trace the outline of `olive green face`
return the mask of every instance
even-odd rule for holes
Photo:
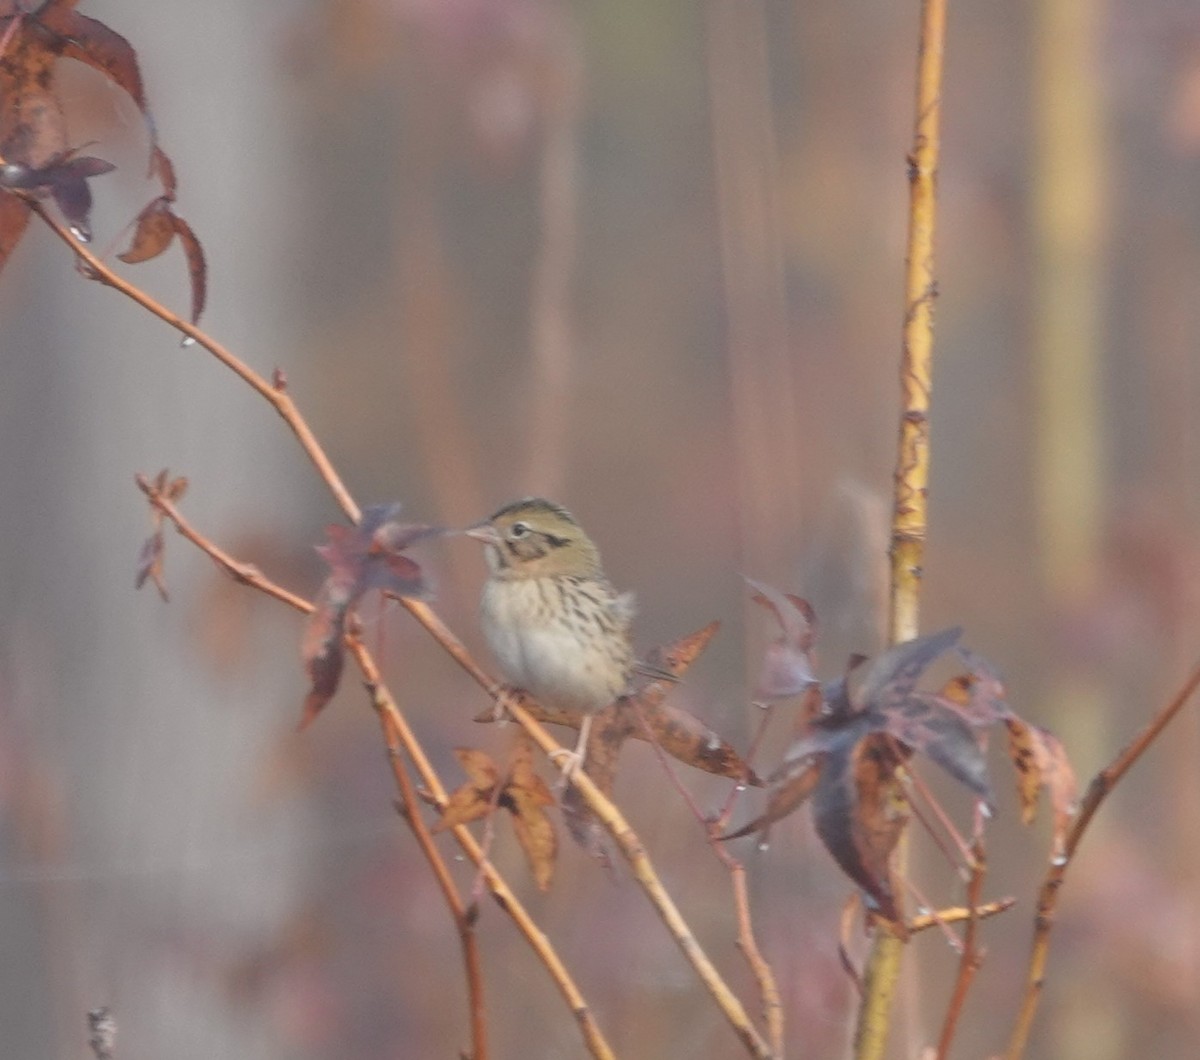
[[[530,498],[514,502],[502,508],[489,519],[489,559],[496,573],[507,573],[511,576],[537,576],[554,574],[587,575],[598,570],[599,560],[596,548],[570,513],[559,505],[540,498]]]

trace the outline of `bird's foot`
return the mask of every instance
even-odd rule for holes
[[[488,690],[489,695],[494,699],[491,706],[483,711],[474,718],[478,722],[487,722],[504,725],[512,720],[511,705],[520,703],[523,697],[523,692],[514,686],[497,684]]]
[[[561,790],[574,781],[577,774],[582,770],[584,762],[584,755],[578,750],[572,750],[565,748],[559,748],[548,753],[548,757],[560,768],[560,775],[555,785],[556,789]]]

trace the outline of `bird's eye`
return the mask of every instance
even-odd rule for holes
[[[516,539],[526,536],[530,531],[530,526],[524,522],[515,522],[510,529],[510,537]]]

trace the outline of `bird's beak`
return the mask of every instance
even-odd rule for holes
[[[463,531],[465,535],[483,543],[498,546],[501,542],[501,537],[498,531],[491,524],[484,522],[467,528]]]

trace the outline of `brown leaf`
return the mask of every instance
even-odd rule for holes
[[[18,244],[28,225],[30,214],[30,209],[27,203],[15,195],[0,193],[0,269],[1,271]]]
[[[716,775],[758,785],[762,783],[734,749],[717,733],[692,714],[680,708],[660,703],[652,706],[643,706],[642,714],[655,740],[664,751],[683,763]]]
[[[60,3],[48,5],[49,9],[37,16],[43,24],[63,37],[63,55],[83,63],[99,71],[127,92],[148,119],[148,109],[135,50],[127,40],[103,23],[68,8],[74,5]]]
[[[206,304],[207,288],[207,268],[202,246],[189,225],[175,213],[170,199],[165,195],[152,201],[139,214],[129,248],[117,256],[125,263],[134,264],[150,260],[165,251],[177,236],[184,251],[192,290],[191,322],[196,324]]]
[[[627,739],[634,733],[635,719],[629,709],[626,701],[619,701],[598,712],[593,718],[584,759],[584,770],[602,792],[608,796],[612,795],[621,751]]]
[[[302,731],[308,727],[337,691],[344,666],[344,639],[347,607],[332,600],[328,593],[322,592],[318,597],[316,607],[306,626],[302,647],[302,654],[310,683],[310,690],[306,696],[298,729]]]
[[[497,795],[496,788],[499,778],[499,772],[491,758],[481,751],[468,748],[456,748],[454,752],[468,777],[468,781],[450,795],[441,817],[431,830],[437,833],[462,824],[466,824],[484,817],[494,809]]]
[[[863,740],[856,743],[849,759],[839,756],[828,756],[812,797],[815,828],[822,841],[842,869],[871,899],[876,912],[896,925],[902,922],[900,896],[893,880],[890,858],[908,818],[905,800],[894,777],[897,760],[880,740]]]
[[[772,779],[769,796],[765,810],[760,816],[735,831],[720,837],[724,840],[737,838],[759,831],[763,832],[762,843],[766,843],[766,832],[769,826],[792,813],[808,799],[816,788],[825,758],[825,754],[814,754],[793,763]]]
[[[0,151],[6,163],[16,163],[38,168],[64,152],[67,146],[65,122],[60,102],[53,90],[54,82],[53,69],[59,44],[30,16],[15,16],[22,19],[9,37],[0,67]]]
[[[1054,857],[1063,856],[1066,831],[1076,811],[1077,783],[1074,771],[1058,738],[1048,731],[1013,715],[1006,719],[1009,738],[1009,753],[1017,772],[1019,797],[1022,808],[1022,819],[1025,824],[1031,823],[1035,814],[1040,790],[1044,787],[1048,790],[1054,818],[1053,833]]]
[[[206,260],[201,243],[189,225],[181,218],[173,214],[175,222],[176,234],[183,249],[187,264],[192,295],[191,313],[190,320],[194,324],[198,321],[205,307],[207,298],[207,273]]]
[[[960,647],[958,652],[968,666],[969,672],[951,679],[941,690],[941,695],[949,702],[961,710],[970,724],[980,727],[990,726],[1011,716],[1004,683],[991,665],[979,655]]]
[[[119,259],[129,265],[152,259],[162,253],[171,243],[175,234],[174,218],[168,201],[164,198],[157,198],[149,203],[138,216],[129,249],[117,255]]]
[[[528,737],[523,735],[518,741],[509,780],[501,797],[501,804],[511,811],[515,832],[539,889],[546,892],[552,882],[557,854],[557,836],[544,808],[555,805],[555,798],[533,767],[532,744]]]

